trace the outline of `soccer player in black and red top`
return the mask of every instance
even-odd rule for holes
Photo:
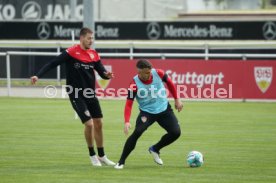
[[[45,65],[36,75],[31,77],[31,83],[35,84],[41,76],[51,69],[52,69],[63,63],[66,65],[66,76],[67,92],[72,105],[84,125],[84,134],[88,146],[91,163],[95,166],[102,166],[102,164],[111,165],[115,165],[115,163],[108,159],[104,152],[103,142],[102,119],[103,116],[100,105],[95,93],[95,77],[94,70],[96,70],[103,79],[110,79],[114,76],[112,72],[108,72],[104,67],[97,52],[91,48],[93,40],[93,32],[88,28],[82,28],[80,32],[80,43],[71,47],[64,51],[52,61]],[[96,154],[94,150],[94,140],[96,141],[98,156]]]
[[[131,126],[130,123],[130,117],[134,99],[135,97],[139,105],[140,112],[138,116],[137,116],[135,128],[133,132],[129,137],[125,143],[124,148],[119,161],[114,167],[116,169],[123,169],[126,159],[135,147],[138,140],[145,131],[156,121],[167,133],[162,136],[160,140],[149,148],[149,151],[153,157],[155,162],[160,165],[163,165],[163,162],[159,155],[160,153],[159,151],[166,146],[174,142],[181,134],[180,125],[179,127],[178,121],[168,101],[166,91],[163,82],[166,83],[170,92],[174,96],[175,108],[180,112],[184,106],[178,97],[177,92],[175,86],[172,81],[164,71],[160,69],[156,69],[152,68],[152,64],[147,60],[142,59],[137,62],[136,66],[138,73],[133,79],[129,87],[127,100],[125,106],[124,114],[125,122],[124,131],[126,135],[127,135]]]

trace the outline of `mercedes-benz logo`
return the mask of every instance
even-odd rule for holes
[[[158,39],[161,35],[161,29],[159,24],[155,22],[152,22],[148,24],[147,27],[147,35],[149,39],[154,40]]]
[[[37,20],[41,18],[41,16],[42,12],[41,7],[37,2],[33,1],[29,1],[27,2],[23,5],[23,6],[21,10],[21,14],[23,18],[23,19],[28,20]]]
[[[276,37],[276,24],[273,22],[266,22],[263,26],[263,35],[265,39],[270,40],[274,40]]]
[[[74,63],[74,67],[77,69],[79,69],[81,67],[80,63]]]
[[[48,39],[50,37],[51,31],[49,24],[45,22],[41,22],[37,27],[37,34],[40,39]]]

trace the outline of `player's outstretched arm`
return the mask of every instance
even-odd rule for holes
[[[129,88],[128,89],[128,96],[125,104],[124,115],[124,119],[125,119],[124,123],[125,123],[124,127],[124,131],[125,135],[128,135],[129,129],[131,128],[130,119],[132,108],[134,101],[135,96],[136,98],[137,91],[137,87],[134,81],[134,79],[130,84]]]
[[[98,73],[102,79],[106,79],[106,80],[110,79],[114,77],[114,73],[112,72],[107,71],[101,62],[101,60],[100,60],[96,62],[95,61],[95,66],[94,68]]]
[[[129,131],[129,130],[131,127],[131,126],[130,122],[125,122],[124,129],[125,136],[126,135],[128,135]]]
[[[33,76],[29,79],[31,79],[31,83],[32,85],[36,84],[37,80],[38,82],[38,77],[37,76]]]
[[[177,94],[177,91],[175,86],[170,77],[169,77],[165,74],[162,80],[166,82],[167,85],[169,90],[173,97],[175,101],[175,109],[178,110],[179,113],[183,108],[183,105]]]
[[[125,106],[124,115],[125,120],[124,125],[124,131],[125,135],[128,135],[129,129],[131,128],[130,119],[132,108],[133,104],[133,100],[127,99]]]
[[[179,113],[183,108],[183,105],[179,98],[178,98],[176,99],[175,100],[175,109],[178,110]]]
[[[114,78],[114,73],[112,72],[106,71],[108,72],[104,72],[105,77],[110,79]]]

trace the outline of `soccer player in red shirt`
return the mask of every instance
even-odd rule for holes
[[[138,73],[133,79],[129,87],[127,100],[125,106],[124,116],[125,120],[124,132],[127,135],[131,126],[129,122],[134,99],[135,97],[139,105],[140,112],[136,120],[136,125],[134,130],[125,143],[124,148],[119,161],[114,167],[116,169],[123,169],[126,159],[131,152],[135,148],[138,138],[156,121],[161,127],[167,131],[167,133],[161,137],[161,139],[155,144],[149,147],[149,151],[153,157],[155,162],[160,165],[163,165],[163,161],[160,157],[160,150],[164,147],[172,143],[177,139],[178,139],[181,133],[180,127],[177,119],[168,101],[166,91],[163,82],[167,84],[169,90],[173,96],[175,100],[175,107],[179,112],[182,110],[183,106],[177,95],[176,89],[173,83],[166,73],[162,70],[152,68],[152,64],[148,61],[143,59],[138,61],[136,65]]]
[[[102,119],[103,116],[100,105],[95,93],[95,77],[94,70],[96,70],[103,79],[109,79],[113,78],[113,73],[106,70],[102,64],[99,56],[97,52],[90,48],[93,42],[93,32],[88,28],[82,28],[80,32],[80,43],[71,47],[64,51],[51,62],[45,65],[36,75],[31,77],[31,83],[34,84],[38,81],[38,78],[42,77],[45,73],[59,65],[65,62],[66,68],[66,76],[67,92],[72,105],[84,125],[84,134],[88,147],[91,163],[95,166],[102,166],[102,164],[111,165],[115,166],[115,163],[108,159],[104,151],[103,142]],[[94,150],[94,140],[96,141],[98,156],[96,154]]]

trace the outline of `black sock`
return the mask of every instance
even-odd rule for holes
[[[99,147],[97,148],[99,157],[103,157],[105,155],[104,150],[104,148],[103,147]]]
[[[93,145],[92,147],[88,147],[89,151],[89,155],[92,156],[94,156],[96,154],[94,150]]]

